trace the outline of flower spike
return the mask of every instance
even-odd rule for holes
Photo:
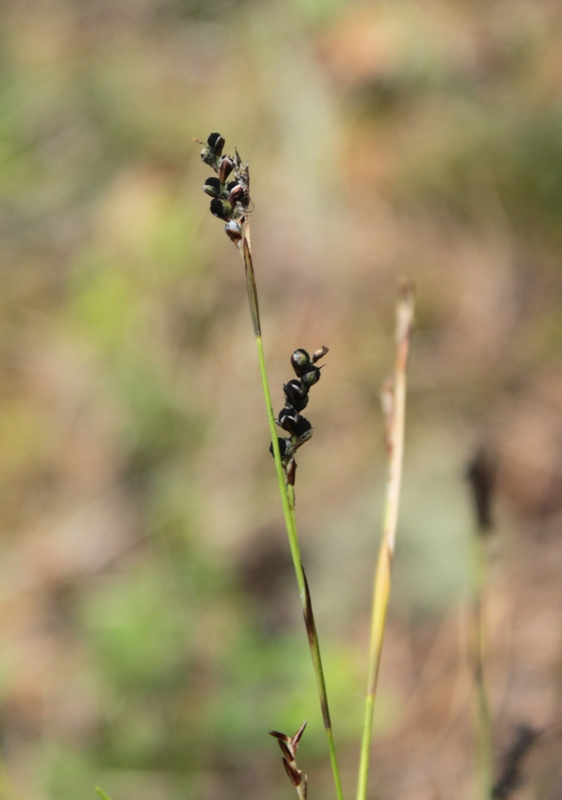
[[[285,407],[280,411],[276,423],[284,430],[290,434],[290,438],[278,438],[279,447],[287,481],[290,486],[294,486],[297,465],[294,456],[295,451],[309,440],[313,433],[313,428],[309,421],[299,413],[308,405],[310,387],[316,384],[320,377],[320,368],[315,366],[314,362],[319,360],[328,352],[328,348],[322,346],[311,358],[306,350],[300,348],[293,352],[290,360],[297,379],[293,379],[283,386],[285,397]],[[269,450],[273,455],[273,444]]]

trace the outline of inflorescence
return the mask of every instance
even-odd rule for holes
[[[298,379],[293,379],[283,386],[285,397],[285,406],[280,412],[276,421],[279,426],[288,433],[290,437],[278,438],[279,450],[286,474],[288,484],[294,485],[297,464],[294,458],[294,452],[312,437],[313,429],[309,421],[299,413],[307,407],[309,390],[320,378],[321,373],[320,368],[315,365],[329,350],[324,345],[310,356],[306,350],[302,349],[295,350],[291,357],[291,364]],[[273,455],[273,443],[269,449]]]
[[[241,249],[242,242],[248,242],[247,219],[251,205],[249,190],[249,164],[244,165],[235,147],[235,156],[223,155],[225,141],[221,134],[214,132],[209,135],[206,143],[195,140],[204,145],[201,154],[202,161],[213,169],[217,176],[206,179],[203,189],[211,198],[210,212],[225,222],[225,231],[231,240]],[[309,421],[299,413],[307,406],[309,389],[320,379],[320,368],[315,365],[329,350],[323,346],[310,356],[305,349],[298,349],[291,355],[291,363],[297,377],[284,385],[285,405],[275,422],[290,435],[284,438],[278,437],[279,450],[288,485],[294,486],[296,470],[295,452],[312,436],[313,429]],[[257,310],[257,297],[251,268],[252,288],[250,303],[254,302],[255,310],[254,331],[259,335],[259,318]],[[272,442],[270,452],[274,454]],[[244,255],[246,263],[246,249]]]
[[[235,156],[223,155],[225,140],[220,134],[215,132],[210,134],[206,143],[195,140],[204,145],[201,155],[202,161],[213,169],[218,177],[207,178],[202,190],[211,197],[210,210],[212,214],[225,222],[225,232],[238,247],[243,239],[243,228],[251,203],[249,192],[249,164],[243,165],[236,147]]]

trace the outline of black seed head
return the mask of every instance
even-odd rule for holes
[[[292,408],[283,408],[278,416],[278,425],[292,435],[297,435],[297,431],[300,418],[299,412]]]
[[[310,387],[318,382],[320,378],[321,374],[319,367],[312,366],[302,375],[301,380],[306,387]]]
[[[221,134],[214,132],[209,135],[207,142],[208,147],[214,151],[215,156],[220,157],[225,144],[225,141]]]
[[[306,350],[302,349],[296,349],[291,356],[291,364],[297,377],[301,377],[310,365],[310,357]]]
[[[303,417],[299,415],[299,419],[295,429],[294,435],[296,435],[299,439],[303,439],[303,442],[307,440],[312,434],[312,427],[309,421]]]
[[[300,411],[304,409],[308,403],[308,389],[298,380],[293,379],[286,384],[283,387],[287,402],[290,405],[297,411]]]
[[[213,177],[209,177],[205,182],[203,187],[203,191],[212,197],[215,198],[219,197],[221,192],[221,185],[218,179]]]
[[[278,437],[278,441],[280,453],[282,460],[286,456],[289,451],[291,444],[290,440],[285,438]],[[273,443],[270,443],[269,451],[273,457],[274,456]]]
[[[201,157],[202,161],[217,170],[217,162],[221,155],[225,142],[222,136],[217,133],[211,133],[207,140],[207,143],[201,152]]]
[[[215,199],[211,200],[210,207],[211,213],[215,216],[223,220],[229,222],[232,211],[231,205],[222,200],[217,198],[213,198]]]

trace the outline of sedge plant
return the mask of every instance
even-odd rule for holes
[[[295,451],[311,437],[312,428],[300,432],[296,427],[290,439],[279,439],[277,432],[265,362],[257,288],[252,257],[249,216],[250,198],[249,166],[243,164],[237,150],[234,157],[223,155],[225,140],[219,133],[211,133],[201,152],[201,159],[215,171],[216,177],[207,178],[203,188],[212,198],[210,205],[211,213],[225,222],[225,231],[240,253],[244,264],[248,299],[266,411],[271,437],[271,449],[274,459],[284,517],[303,613],[316,680],[338,800],[344,799],[336,752],[320,648],[308,585],[302,562],[296,522],[294,485],[296,468]],[[292,394],[285,393],[288,400],[293,399],[293,409],[299,414],[308,401],[308,386],[304,381],[295,380]],[[320,374],[314,363],[316,353],[309,362],[315,376]],[[321,347],[316,360],[328,350]],[[293,362],[299,357],[293,354]]]
[[[337,799],[344,800],[335,746],[319,642],[308,584],[302,562],[295,512],[296,451],[311,438],[314,429],[301,413],[308,404],[310,388],[321,378],[317,363],[328,351],[323,345],[310,356],[305,349],[297,349],[290,358],[296,377],[284,385],[285,405],[276,419],[274,414],[265,362],[257,287],[252,255],[249,212],[251,206],[249,166],[243,163],[236,148],[234,156],[224,155],[225,139],[218,133],[211,133],[201,151],[201,159],[216,173],[206,180],[203,189],[211,198],[210,212],[225,223],[225,232],[238,249],[244,265],[248,300],[271,439],[270,450],[274,459],[285,523],[298,587],[328,745]],[[374,706],[391,582],[391,574],[396,534],[402,469],[406,398],[406,376],[414,314],[414,298],[412,285],[405,281],[401,285],[397,311],[396,358],[393,379],[386,384],[383,392],[388,458],[388,475],[382,539],[375,575],[368,668],[368,678],[358,783],[357,800],[366,800]],[[292,737],[276,731],[270,732],[281,748],[284,767],[301,800],[307,800],[307,779],[296,763],[296,751],[305,728],[305,722]],[[290,435],[278,437],[277,426]]]

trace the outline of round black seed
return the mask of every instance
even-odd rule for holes
[[[298,380],[294,379],[285,384],[283,388],[288,404],[292,406],[296,411],[300,411],[304,409],[308,403],[308,389]]]
[[[232,209],[231,209],[230,205],[221,200],[217,198],[213,198],[215,199],[211,200],[210,207],[211,213],[215,216],[225,221],[229,221]]]
[[[220,133],[215,132],[210,134],[207,140],[208,146],[214,150],[216,155],[220,156],[224,147],[225,143],[224,139]]]
[[[278,437],[278,441],[281,458],[285,456],[288,450],[291,443],[288,439]],[[274,456],[273,443],[271,443],[269,448],[269,452]]]
[[[313,366],[308,369],[301,377],[302,382],[307,388],[315,384],[320,380],[321,373],[319,368]]]
[[[311,430],[312,426],[308,420],[301,416],[296,427],[294,435],[300,438]]]
[[[299,412],[292,408],[283,408],[278,416],[278,425],[292,435],[296,435],[300,418]]]
[[[306,350],[302,349],[298,349],[293,352],[291,359],[291,364],[297,376],[301,377],[306,370],[310,365],[310,357]]]
[[[221,185],[218,179],[211,177],[206,180],[204,185],[203,190],[212,197],[219,197],[221,190]]]

